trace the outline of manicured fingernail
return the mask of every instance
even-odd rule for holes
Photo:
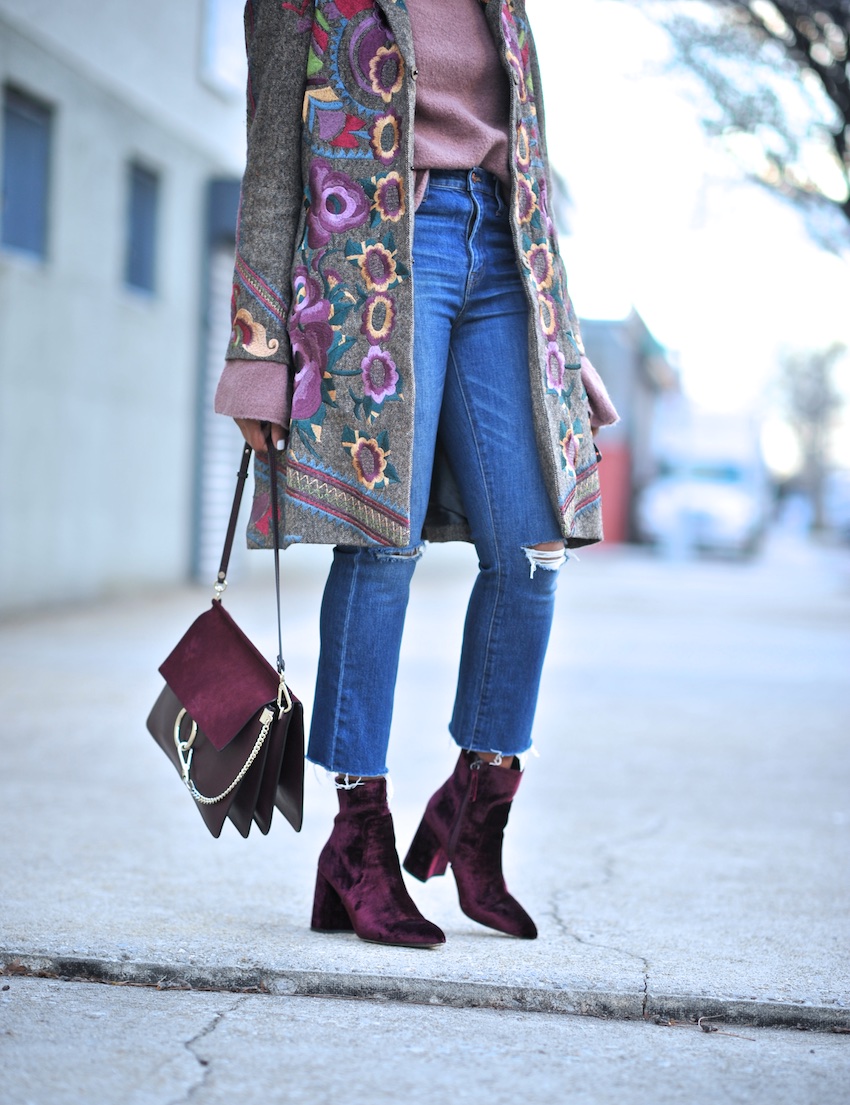
[[[286,441],[281,438],[275,444],[275,446],[278,451],[282,451],[285,447]]]

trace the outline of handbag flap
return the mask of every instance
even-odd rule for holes
[[[197,618],[159,669],[168,685],[215,748],[221,750],[235,737],[257,711],[278,697],[279,675],[236,624],[218,600],[213,600],[211,608]]]

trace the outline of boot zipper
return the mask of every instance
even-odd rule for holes
[[[470,764],[470,780],[463,798],[447,844],[446,851],[450,862],[452,861],[457,844],[466,807],[469,801],[475,802],[477,798],[479,772],[484,761],[477,759]]]

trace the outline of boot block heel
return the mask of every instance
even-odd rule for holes
[[[311,925],[312,930],[323,932],[340,932],[353,931],[353,926],[341,899],[329,882],[319,872],[317,876]]]
[[[448,863],[448,857],[437,836],[424,817],[411,844],[403,864],[405,870],[423,883],[433,876],[445,875]]]

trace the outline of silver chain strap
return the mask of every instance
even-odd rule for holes
[[[190,772],[194,741],[197,733],[197,724],[193,721],[189,738],[185,741],[181,740],[180,731],[181,722],[186,714],[185,708],[180,710],[174,723],[174,738],[180,763],[183,781],[195,800],[198,804],[211,805],[220,802],[239,786],[261,750],[270,730],[274,717],[274,712],[267,706],[259,717],[261,728],[258,737],[248,758],[236,777],[222,793],[214,797],[205,796],[197,788],[190,776]]]

